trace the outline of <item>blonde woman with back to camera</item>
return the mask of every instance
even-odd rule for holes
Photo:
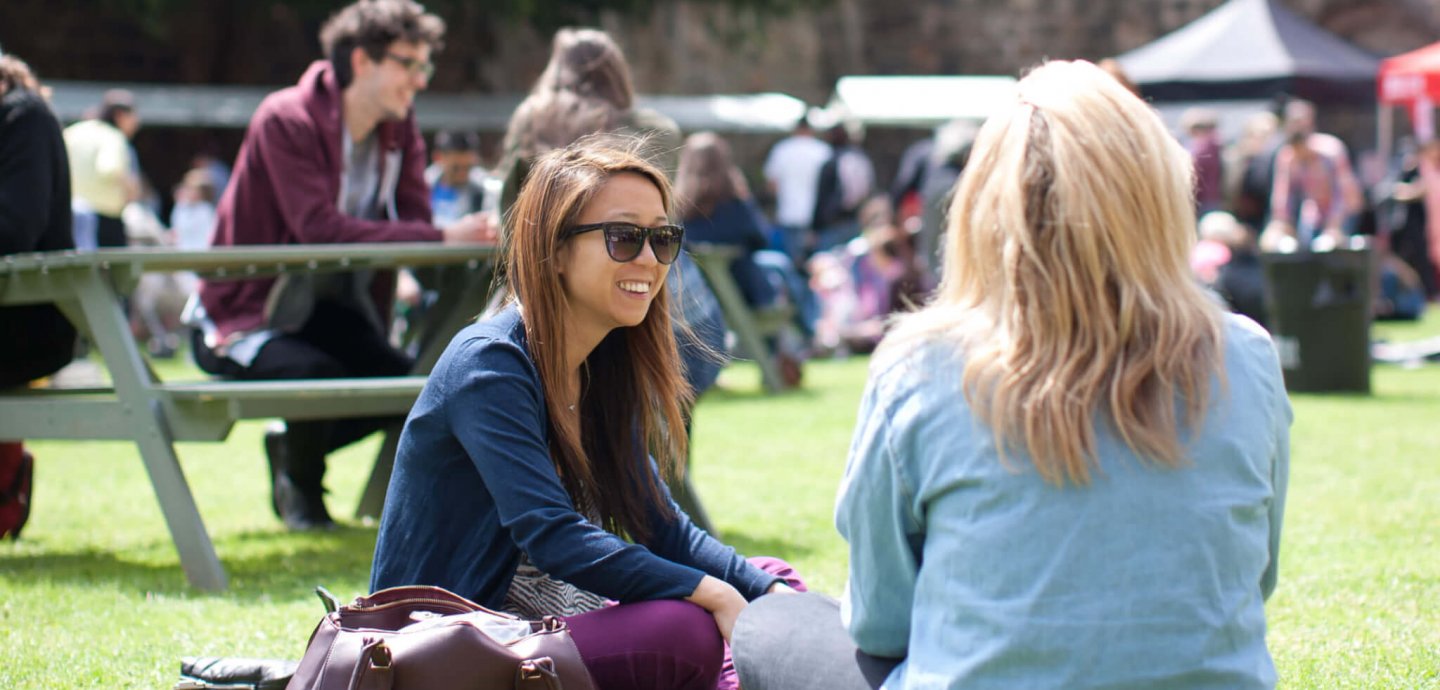
[[[951,208],[942,285],[933,304],[901,320],[875,355],[837,505],[837,525],[850,547],[849,583],[841,603],[813,595],[761,599],[741,614],[733,640],[741,681],[745,688],[1270,688],[1277,678],[1265,641],[1264,601],[1274,589],[1288,466],[1288,428],[1292,417],[1275,351],[1266,333],[1246,318],[1220,312],[1191,277],[1186,259],[1195,237],[1190,162],[1151,110],[1098,68],[1086,62],[1049,62],[1022,79],[1014,102],[984,126]],[[781,660],[768,649],[788,633],[797,641]]]

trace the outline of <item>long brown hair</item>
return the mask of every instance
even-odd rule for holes
[[[728,143],[714,132],[699,132],[688,137],[682,150],[676,180],[675,191],[680,209],[680,218],[709,217],[719,205],[741,196],[736,179],[737,172],[733,163]]]
[[[0,54],[0,95],[12,89],[24,89],[44,95],[42,86],[27,63],[12,54]]]
[[[671,322],[668,290],[658,290],[644,320],[638,326],[617,328],[604,338],[582,365],[580,391],[574,391],[565,366],[565,326],[570,309],[555,265],[565,229],[572,227],[596,192],[614,175],[631,172],[647,178],[659,189],[667,215],[673,210],[670,186],[660,171],[614,137],[591,136],[537,159],[507,221],[504,271],[511,289],[510,299],[520,302],[528,348],[541,378],[549,421],[549,450],[563,484],[578,508],[594,508],[606,529],[644,544],[651,532],[646,515],[656,510],[667,519],[673,519],[645,455],[652,453],[665,476],[679,476],[688,444],[682,414],[694,398],[683,376]],[[567,409],[566,401],[578,398],[578,418]]]
[[[533,94],[525,99],[513,114],[507,128],[503,147],[507,154],[528,161],[545,153],[568,145],[585,135],[614,130],[619,126],[625,113],[606,100],[582,95],[569,91],[547,91]]]
[[[556,32],[552,44],[552,54],[545,70],[534,86],[531,94],[565,91],[572,92],[582,96],[602,99],[622,111],[632,109],[634,102],[634,90],[628,64],[621,49],[605,31],[589,28],[562,28]]]
[[[1170,468],[1185,464],[1180,418],[1192,430],[1203,420],[1213,376],[1222,375],[1221,314],[1192,278],[1187,259],[1195,239],[1191,162],[1151,109],[1094,65],[1083,62],[1048,62],[1020,81],[1015,102],[984,124],[950,209],[944,280],[933,304],[903,321],[886,347],[894,347],[924,335],[958,338],[965,357],[963,377],[968,398],[996,434],[1002,460],[1008,446],[1025,448],[1042,478],[1054,484],[1086,484],[1097,464],[1096,411],[1136,454]]]

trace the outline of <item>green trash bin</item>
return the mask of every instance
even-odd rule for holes
[[[1278,350],[1287,389],[1292,392],[1370,392],[1370,332],[1372,296],[1372,251],[1363,241],[1356,241],[1347,248],[1321,252],[1267,253],[1262,255],[1265,279],[1265,299],[1270,329]]]

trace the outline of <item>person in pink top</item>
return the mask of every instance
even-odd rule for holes
[[[1332,158],[1322,155],[1311,146],[1312,135],[1293,131],[1276,156],[1276,168],[1271,210],[1271,225],[1298,239],[1303,247],[1309,247],[1312,241],[1323,235],[1337,241],[1344,236],[1344,225],[1350,215],[1338,166]]]
[[[1364,201],[1362,188],[1351,164],[1345,144],[1335,136],[1316,131],[1314,104],[1299,99],[1288,102],[1284,112],[1284,128],[1288,142],[1302,137],[1308,149],[1320,157],[1333,172],[1339,193],[1340,215],[1336,220],[1335,227],[1343,229],[1363,209]],[[1299,184],[1293,180],[1295,150],[1294,146],[1282,146],[1275,157],[1273,185],[1271,199],[1271,220],[1280,220],[1293,225],[1298,221],[1294,215],[1299,204],[1290,198]]]

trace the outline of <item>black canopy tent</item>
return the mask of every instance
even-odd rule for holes
[[[1317,26],[1274,0],[1231,0],[1197,20],[1146,45],[1119,56],[1118,61],[1147,98],[1158,102],[1263,99],[1285,94],[1328,103],[1374,103],[1378,58]]]

